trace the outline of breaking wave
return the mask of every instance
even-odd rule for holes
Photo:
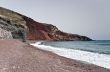
[[[42,42],[37,42],[33,44],[30,44],[38,48],[45,50],[50,51],[59,55],[62,56],[73,59],[87,62],[98,66],[110,69],[110,55],[104,54],[95,53],[86,51],[78,50],[71,49],[67,48],[61,48],[55,47],[44,45],[43,46]]]

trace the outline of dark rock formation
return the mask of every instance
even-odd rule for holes
[[[0,38],[8,39],[6,38],[22,39],[24,41],[28,40],[26,39],[31,40],[80,40],[84,41],[93,40],[85,36],[81,36],[76,34],[71,34],[60,31],[57,27],[51,24],[41,23],[37,22],[30,18],[25,16],[12,11],[7,9],[5,9],[1,7],[0,8]]]

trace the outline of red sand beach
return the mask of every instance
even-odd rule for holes
[[[39,49],[34,47],[30,45],[17,40],[0,40],[0,72],[110,72],[110,70],[108,69],[107,69],[93,65],[89,64],[87,64],[74,60],[59,56],[53,53]]]

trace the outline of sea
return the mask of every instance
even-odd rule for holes
[[[50,51],[64,57],[73,59],[84,62],[89,64],[93,64],[98,66],[110,69],[110,40],[97,40],[93,41],[40,41],[33,44],[30,44],[41,49],[45,50]]]

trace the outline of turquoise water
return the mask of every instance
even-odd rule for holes
[[[81,50],[86,51],[98,53],[105,54],[110,54],[110,40],[98,40],[96,41],[55,41],[47,42],[43,42],[42,44],[51,46],[56,47],[64,48],[71,49]]]

